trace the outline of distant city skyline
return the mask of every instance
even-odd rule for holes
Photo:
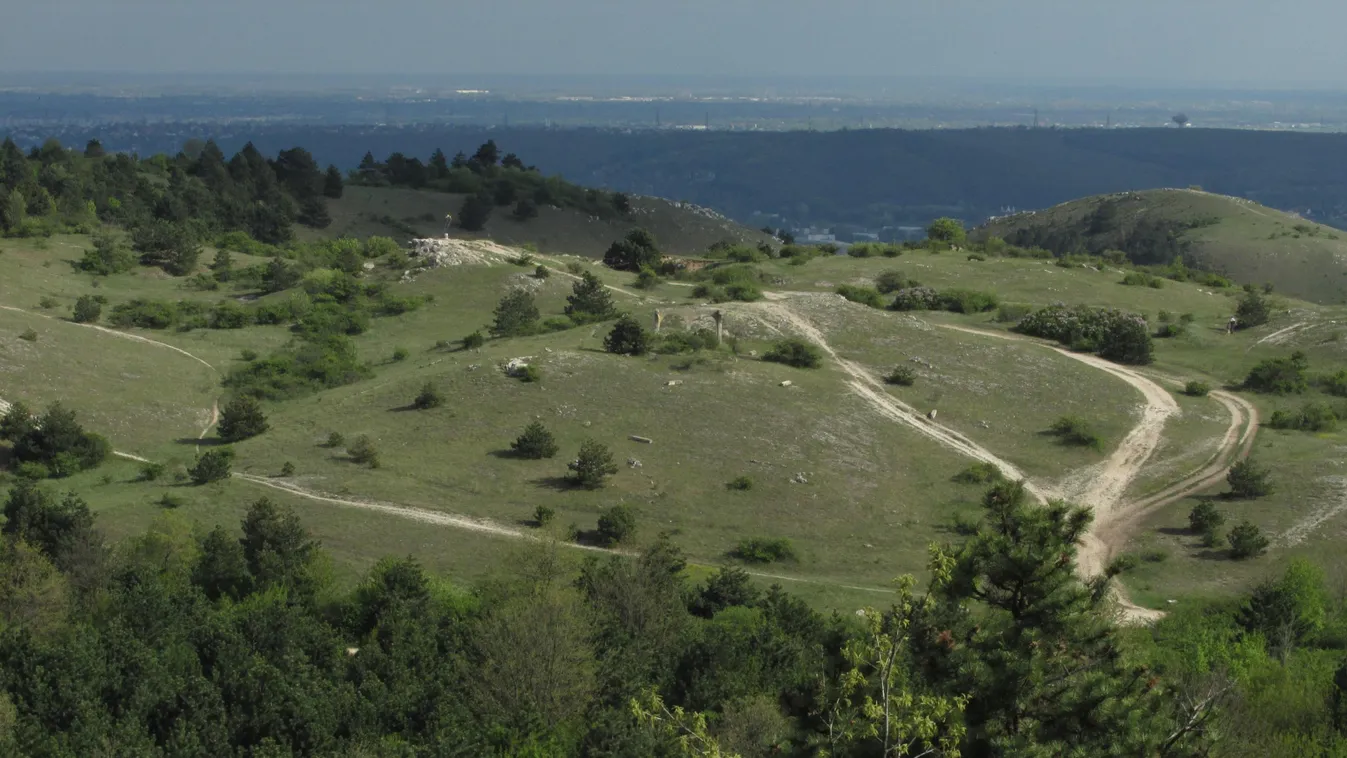
[[[914,86],[944,82],[1030,85],[1306,89],[1341,88],[1339,72],[1347,69],[1347,46],[1340,45],[1340,30],[1347,26],[1347,6],[1325,0],[1133,0],[1125,5],[1059,0],[926,0],[682,0],[676,3],[641,0],[505,0],[471,4],[426,0],[386,0],[380,3],[311,0],[204,2],[197,0],[47,0],[8,7],[0,31],[0,72],[11,77],[34,72],[135,72],[190,79],[204,75],[451,76],[616,75],[679,78],[891,80]]]

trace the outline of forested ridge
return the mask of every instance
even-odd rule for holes
[[[84,502],[29,481],[9,488],[0,552],[0,738],[7,753],[32,756],[687,756],[1062,756],[1342,755],[1347,746],[1347,672],[1342,652],[1347,616],[1316,568],[1298,563],[1239,604],[1175,612],[1154,629],[1121,630],[1112,623],[1108,578],[1083,585],[1074,575],[1075,546],[1092,518],[1084,508],[1033,505],[1020,484],[997,484],[983,497],[984,518],[973,537],[933,548],[928,586],[903,578],[875,610],[823,616],[778,586],[762,592],[740,568],[722,568],[701,583],[689,581],[681,552],[661,537],[636,556],[576,556],[555,541],[522,544],[498,579],[470,591],[429,575],[412,558],[386,558],[351,592],[334,587],[323,550],[288,509],[262,498],[238,527],[195,528],[169,512],[142,536],[109,548]]]

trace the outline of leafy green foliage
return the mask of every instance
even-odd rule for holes
[[[495,205],[493,197],[480,193],[476,193],[466,197],[460,207],[457,222],[460,227],[467,231],[478,232],[484,230]]]
[[[928,238],[935,241],[956,244],[964,241],[967,235],[962,222],[956,219],[945,217],[934,220],[927,229]]]
[[[128,272],[134,268],[137,262],[137,257],[125,244],[121,236],[109,231],[101,231],[94,234],[91,240],[93,247],[85,251],[77,265],[83,271],[99,275],[110,275]]]
[[[1303,393],[1308,388],[1307,371],[1309,367],[1308,359],[1302,351],[1296,351],[1290,357],[1265,359],[1251,369],[1244,382],[1244,387],[1255,392],[1283,395]]]
[[[539,528],[545,528],[554,521],[556,513],[554,509],[548,506],[540,505],[535,508],[533,522]]]
[[[68,493],[59,500],[51,492],[35,482],[22,480],[10,489],[4,505],[5,522],[0,532],[14,540],[21,541],[36,548],[59,568],[69,570],[79,559],[82,548],[97,547],[99,539],[94,529],[93,515],[86,502],[73,493]]]
[[[1016,331],[1033,336],[1051,339],[1078,349],[1097,352],[1103,357],[1116,362],[1137,365],[1149,364],[1153,359],[1153,345],[1145,320],[1142,316],[1117,310],[1082,306],[1069,307],[1059,304],[1038,310],[1022,319],[1015,327]]]
[[[609,476],[617,473],[618,469],[610,449],[605,445],[593,439],[586,439],[582,443],[576,459],[567,464],[572,480],[579,486],[590,489],[602,488]]]
[[[1144,286],[1156,289],[1162,288],[1164,284],[1163,279],[1147,272],[1134,270],[1126,273],[1120,283],[1124,285],[1133,286]]]
[[[1274,411],[1267,424],[1272,428],[1279,429],[1289,429],[1314,432],[1330,432],[1336,429],[1339,419],[1334,409],[1325,403],[1319,402],[1310,402],[1293,411],[1281,410]]]
[[[875,289],[844,284],[836,287],[835,292],[850,301],[876,308],[883,308],[884,304],[880,292]]]
[[[770,350],[763,355],[762,359],[766,361],[780,363],[798,368],[818,368],[822,363],[823,356],[820,349],[814,345],[799,338],[788,338],[776,342]]]
[[[461,349],[467,350],[480,349],[485,343],[485,336],[479,331],[475,331],[461,339]]]
[[[1184,387],[1184,394],[1194,397],[1204,397],[1208,395],[1211,389],[1208,383],[1198,380],[1189,380]]]
[[[558,452],[559,448],[552,433],[540,421],[533,421],[524,430],[511,444],[511,449],[514,455],[526,459],[539,460],[553,457]]]
[[[235,451],[226,447],[206,451],[198,456],[193,466],[189,469],[188,474],[193,484],[200,486],[229,478]]]
[[[970,465],[952,479],[957,482],[967,484],[994,484],[1003,481],[1004,475],[996,465],[988,462],[978,462]]]
[[[730,481],[726,484],[726,488],[732,491],[748,491],[754,488],[754,484],[753,479],[745,475],[742,475]]]
[[[1204,537],[1204,546],[1215,547],[1218,540],[1219,531],[1226,521],[1225,516],[1210,500],[1205,500],[1198,503],[1190,512],[1188,517],[1190,531]]]
[[[604,340],[604,348],[607,352],[624,355],[644,355],[651,349],[652,337],[642,325],[629,315],[623,315],[616,323]]]
[[[875,287],[881,294],[889,294],[904,289],[919,287],[920,283],[914,280],[908,279],[901,271],[893,270],[887,270],[877,276],[875,280]]]
[[[302,396],[323,389],[338,387],[361,380],[370,374],[370,368],[359,360],[353,343],[345,335],[332,334],[323,336],[305,336],[292,345],[265,358],[246,363],[231,370],[224,380],[224,386],[233,390],[239,395],[274,401]]]
[[[1230,496],[1241,499],[1254,499],[1272,494],[1273,489],[1270,479],[1270,473],[1267,469],[1260,467],[1250,458],[1245,458],[1232,465],[1226,477],[1231,490]]]

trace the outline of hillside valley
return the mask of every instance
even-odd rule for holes
[[[267,158],[257,146],[140,159],[93,149],[0,150],[0,428],[5,506],[0,652],[4,739],[34,755],[79,755],[104,742],[144,755],[429,755],[440,747],[464,755],[679,755],[691,734],[729,755],[871,755],[888,749],[876,732],[830,732],[831,718],[877,721],[849,698],[888,697],[893,650],[903,648],[908,715],[932,725],[909,744],[971,755],[1104,754],[1330,754],[1344,745],[1331,706],[1341,654],[1347,513],[1341,420],[1347,420],[1347,308],[1331,266],[1340,266],[1338,232],[1244,202],[1190,190],[1092,198],[972,230],[943,217],[921,243],[853,245],[847,252],[787,242],[686,204],[583,187],[546,175],[489,142],[471,156],[370,160],[353,177],[294,147]],[[1030,726],[1005,709],[1030,701],[1050,715]],[[1164,243],[1143,245],[1134,230],[1154,220]],[[1184,711],[1207,686],[1223,693]],[[95,716],[58,725],[70,710]]]

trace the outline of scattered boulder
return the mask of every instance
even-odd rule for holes
[[[642,467],[642,464],[640,460],[633,458],[627,458],[627,465],[631,468],[636,469]]]
[[[678,386],[682,384],[682,382],[678,380],[670,380],[666,382],[666,387],[671,387]]]
[[[790,481],[793,483],[802,484],[808,484],[808,479],[805,472],[798,472]]]
[[[653,440],[649,438],[641,436],[635,435],[629,435],[629,440],[645,444],[652,444]]]
[[[503,365],[503,370],[506,375],[512,377],[517,377],[521,376],[526,368],[530,365],[529,361],[534,357],[525,355],[524,357],[512,358]]]
[[[784,380],[780,382],[780,386],[783,387],[791,387],[792,385],[792,381],[790,380]]]
[[[927,417],[930,420],[935,420],[937,416],[937,409],[933,409],[928,412]]]

